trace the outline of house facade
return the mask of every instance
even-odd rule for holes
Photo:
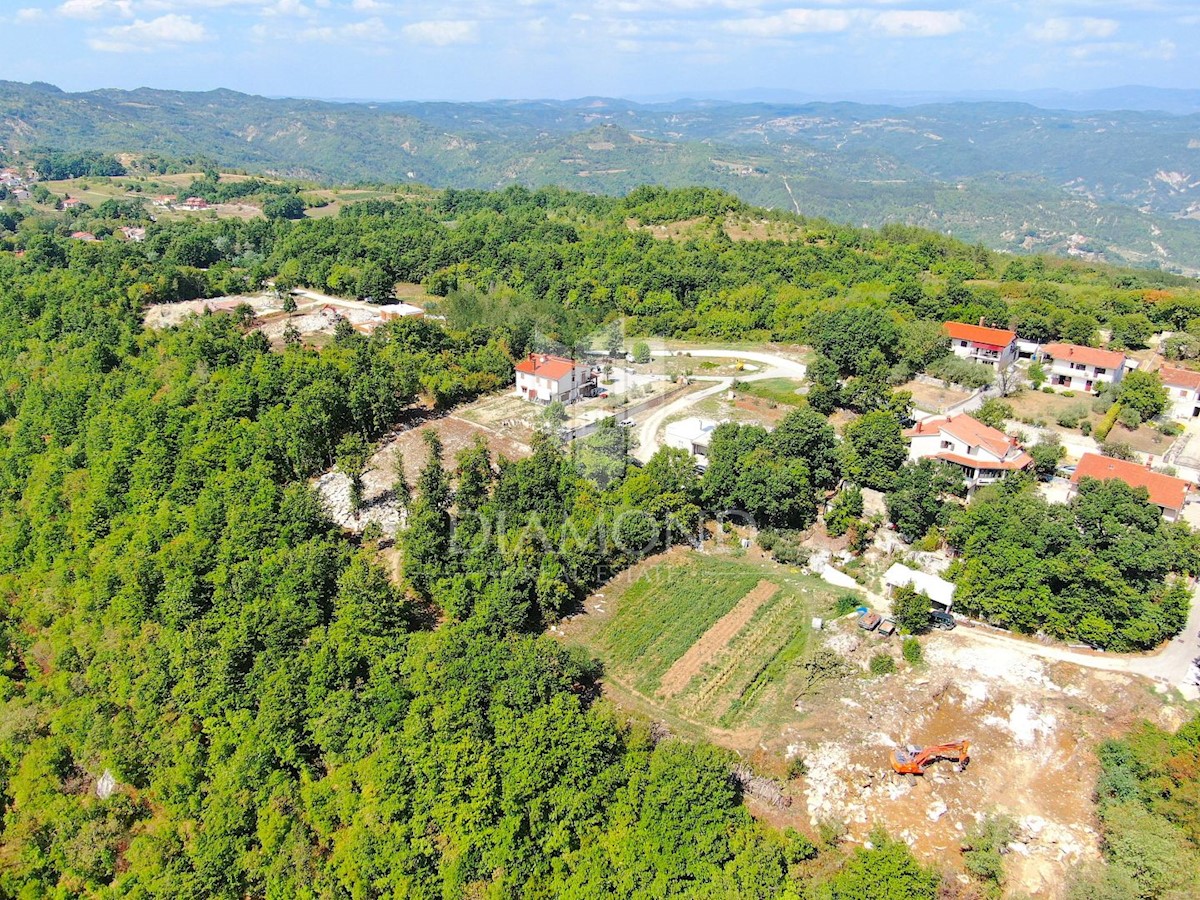
[[[1023,470],[1032,464],[1032,457],[1020,447],[1016,440],[966,414],[924,420],[904,433],[909,442],[909,459],[913,461],[930,458],[960,467],[970,490],[1001,480],[1011,472]]]
[[[664,443],[670,447],[687,451],[696,459],[697,466],[702,468],[707,466],[709,442],[718,422],[698,417],[690,417],[674,422],[668,423],[665,429]]]
[[[524,399],[535,402],[548,403],[555,401],[570,403],[594,395],[596,387],[596,377],[590,364],[556,356],[533,353],[516,365],[516,394]]]
[[[1042,353],[1051,385],[1072,390],[1097,393],[1103,390],[1109,385],[1119,383],[1123,375],[1126,362],[1125,354],[1117,351],[1099,349],[1064,343],[1049,343],[1043,348]]]
[[[1072,476],[1071,497],[1077,493],[1080,481],[1087,478],[1102,480],[1118,479],[1135,488],[1145,488],[1149,495],[1149,502],[1158,507],[1168,522],[1173,522],[1179,519],[1192,485],[1185,480],[1153,471],[1142,464],[1089,453],[1082,457]]]
[[[1165,364],[1160,367],[1158,374],[1168,393],[1169,412],[1173,418],[1186,419],[1200,416],[1200,373]]]
[[[956,322],[946,322],[943,327],[950,340],[950,349],[954,355],[970,361],[988,365],[1000,369],[1006,368],[1016,360],[1018,354],[1016,333],[1012,331]]]

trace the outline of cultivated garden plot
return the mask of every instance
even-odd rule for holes
[[[610,682],[636,695],[641,702],[673,719],[722,730],[775,726],[789,714],[799,672],[796,665],[808,648],[811,616],[826,614],[838,592],[821,580],[754,558],[722,558],[677,552],[660,564],[648,568],[624,588],[613,586],[611,607],[579,617],[563,627],[569,641],[581,644],[605,662]]]

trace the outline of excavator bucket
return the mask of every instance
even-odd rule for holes
[[[923,775],[927,767],[939,759],[951,759],[957,762],[956,768],[960,771],[965,768],[969,760],[970,741],[959,741],[946,744],[928,746],[922,749],[913,748],[892,750],[890,757],[893,770],[899,774]]]

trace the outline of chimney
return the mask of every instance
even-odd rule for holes
[[[985,325],[985,316],[981,315],[978,323],[981,328]]]

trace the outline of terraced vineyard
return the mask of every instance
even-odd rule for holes
[[[828,613],[838,592],[824,582],[763,560],[722,558],[686,553],[647,570],[610,601],[616,604],[612,614],[584,624],[572,639],[584,644],[604,661],[611,681],[632,690],[644,703],[699,726],[727,729],[766,726],[790,714],[796,690],[797,665],[810,647],[811,617]]]

